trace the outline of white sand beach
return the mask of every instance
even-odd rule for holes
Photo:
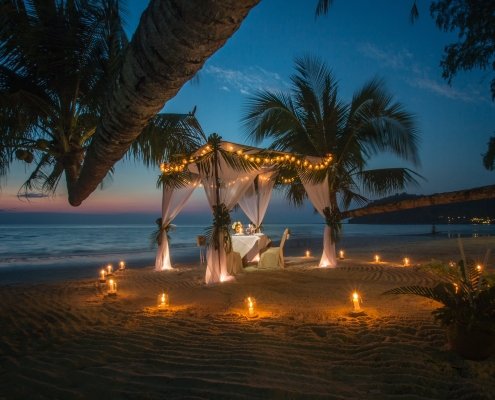
[[[251,266],[233,282],[204,286],[204,268],[197,265],[178,265],[172,272],[156,272],[151,268],[117,271],[118,293],[115,297],[106,296],[106,288],[95,279],[66,281],[58,283],[4,285],[0,287],[0,398],[42,398],[250,399],[495,399],[495,357],[479,362],[464,360],[447,349],[444,330],[432,319],[431,312],[439,304],[413,296],[383,296],[384,291],[402,285],[433,284],[432,280],[414,267],[399,266],[405,246],[413,264],[428,262],[432,259],[458,259],[457,240],[450,239],[394,241],[394,237],[374,243],[353,243],[346,248],[346,258],[334,269],[316,268],[317,259],[291,256],[285,270],[259,270]],[[495,250],[495,237],[477,237],[463,240],[467,255],[482,257],[487,249]],[[362,295],[363,315],[351,316],[351,293],[355,289]],[[170,307],[166,310],[157,308],[157,297],[164,289],[170,294]],[[256,318],[249,318],[245,302],[247,295],[256,298]],[[373,248],[379,248],[383,263],[372,263]]]

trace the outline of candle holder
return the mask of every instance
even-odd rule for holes
[[[357,291],[354,291],[351,296],[351,300],[353,305],[353,308],[350,313],[351,316],[360,316],[365,315],[365,314],[361,307],[362,301],[361,297]]]
[[[255,312],[256,300],[252,297],[250,296],[246,298],[245,303],[247,307],[248,311],[247,315],[249,319],[250,318],[255,318],[259,315]]]
[[[117,284],[115,280],[114,279],[110,279],[108,283],[108,289],[107,294],[110,296],[116,296],[117,294]]]
[[[106,283],[106,273],[104,269],[103,268],[100,272],[99,277],[99,282],[102,283]]]
[[[157,304],[158,308],[164,310],[169,308],[169,296],[164,290],[159,296],[158,294]]]

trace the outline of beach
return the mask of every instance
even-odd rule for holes
[[[51,398],[240,399],[495,399],[495,357],[479,362],[465,360],[447,349],[444,329],[434,321],[431,313],[439,304],[419,297],[382,295],[386,290],[405,285],[434,285],[434,280],[416,267],[432,260],[456,260],[460,258],[457,239],[443,236],[390,236],[363,239],[356,236],[345,241],[345,259],[338,262],[337,268],[317,268],[318,257],[303,257],[306,249],[317,256],[322,246],[317,240],[295,242],[286,248],[287,264],[285,269],[263,270],[250,266],[232,282],[208,286],[204,284],[204,267],[196,261],[175,264],[173,271],[157,272],[151,267],[126,269],[113,274],[118,286],[117,296],[108,296],[106,286],[98,283],[96,267],[94,278],[57,280],[52,282],[3,283],[0,287],[0,398]],[[482,260],[487,249],[495,250],[495,236],[468,237],[462,240],[467,256]],[[351,297],[355,289],[362,297],[362,313],[353,315]],[[170,297],[170,307],[158,307],[157,298],[164,290]],[[245,301],[248,296],[256,299],[254,317],[250,317]],[[411,258],[412,267],[401,266],[405,252]],[[380,253],[381,263],[372,261],[375,251]],[[492,255],[486,268],[495,268]]]

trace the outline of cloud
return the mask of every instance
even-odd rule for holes
[[[205,68],[205,73],[214,77],[220,83],[220,89],[228,92],[235,91],[245,95],[250,95],[259,90],[267,90],[274,91],[286,89],[288,85],[277,73],[268,71],[258,66],[254,66],[248,67],[242,70],[236,70],[223,68],[215,65],[210,65]]]
[[[462,90],[456,89],[439,79],[431,78],[429,72],[428,68],[415,61],[414,54],[405,48],[398,51],[390,51],[382,49],[374,44],[368,42],[358,45],[358,51],[366,57],[376,61],[383,67],[392,69],[404,73],[401,77],[408,85],[452,100],[459,100],[465,102],[485,102],[487,99],[480,94],[481,92],[478,88],[471,86]]]
[[[467,92],[457,90],[447,84],[438,82],[429,78],[425,77],[417,77],[406,80],[411,86],[426,90],[441,96],[444,97],[455,100],[460,100],[466,102],[474,102],[480,99],[479,98]]]
[[[413,59],[413,55],[410,51],[405,48],[397,52],[386,51],[380,48],[370,42],[361,44],[358,48],[359,52],[365,56],[379,62],[384,66],[394,69],[404,70],[408,70],[413,69],[411,62]]]

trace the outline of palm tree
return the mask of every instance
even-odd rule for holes
[[[103,178],[115,163],[122,158],[127,150],[153,116],[164,106],[165,102],[175,96],[182,86],[194,76],[213,53],[223,46],[239,27],[249,12],[261,0],[151,0],[141,19],[138,27],[124,57],[123,63],[105,104],[95,138],[89,149],[77,184],[69,194],[69,202],[76,207],[93,192]]]
[[[316,182],[328,179],[331,209],[325,211],[326,223],[333,229],[331,241],[336,242],[340,221],[341,209],[347,210],[353,201],[361,204],[367,200],[365,195],[383,195],[395,190],[399,190],[409,183],[416,183],[414,172],[407,168],[368,169],[369,161],[378,154],[387,152],[418,166],[418,137],[413,116],[404,110],[402,105],[393,101],[392,97],[387,93],[381,80],[373,79],[355,93],[350,104],[338,99],[338,84],[324,63],[315,58],[306,57],[296,59],[295,64],[297,73],[291,78],[292,86],[289,93],[259,92],[249,100],[243,122],[252,140],[258,143],[266,139],[272,139],[271,149],[321,157],[332,154],[332,161],[327,169],[294,175],[291,185],[286,189],[286,195],[293,204],[301,205],[307,194],[298,176]]]
[[[45,193],[53,193],[64,174],[68,190],[72,191],[78,180],[84,156],[95,134],[101,115],[105,98],[122,63],[122,58],[128,42],[122,26],[118,0],[92,1],[32,1],[5,1],[1,7],[0,56],[0,176],[7,174],[11,163],[16,159],[35,164],[33,170],[21,189],[20,194],[26,195],[34,191]],[[193,114],[173,115],[160,114],[153,117],[132,146],[129,156],[143,161],[147,164],[158,164],[172,153],[189,151],[197,147],[204,136]]]

